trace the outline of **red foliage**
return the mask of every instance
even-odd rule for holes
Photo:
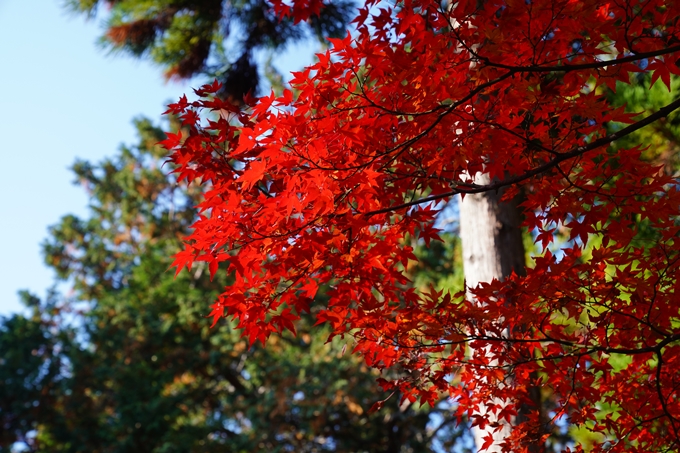
[[[290,2],[285,2],[281,0],[272,0],[271,3],[274,11],[280,18],[293,17],[295,24],[308,19],[313,16],[318,16],[324,6],[324,0],[297,0]]]
[[[358,16],[354,36],[336,40],[316,64],[294,75],[295,99],[291,92],[263,97],[247,114],[211,96],[219,86],[203,86],[200,101],[171,104],[169,112],[180,115],[190,132],[184,141],[173,135],[166,142],[181,179],[207,184],[199,221],[175,263],[178,269],[205,260],[213,273],[221,262],[235,279],[213,305],[212,317],[232,316],[251,341],[265,341],[270,334],[290,330],[322,287],[329,300],[317,315],[318,323],[327,323],[335,335],[350,335],[369,366],[395,369],[382,387],[399,390],[405,399],[431,402],[443,391],[454,398],[462,415],[480,405],[493,406],[494,396],[518,405],[501,408],[509,420],[528,399],[527,388],[537,385],[549,389],[556,406],[555,415],[605,434],[608,440],[596,446],[596,451],[657,451],[680,449],[680,314],[677,289],[680,275],[680,198],[676,181],[640,158],[640,148],[612,150],[610,143],[678,109],[680,100],[645,116],[633,116],[611,107],[603,93],[642,68],[668,86],[670,74],[680,75],[680,3],[666,0],[629,1],[517,0],[476,2],[460,0],[448,11],[437,2],[408,0],[396,9],[368,0]],[[455,295],[414,290],[405,274],[416,258],[407,238],[438,239],[433,224],[439,207],[454,195],[501,189],[524,192],[525,227],[536,230],[543,252],[526,274],[483,285],[474,291],[479,302],[468,302],[462,293]],[[506,443],[516,452],[532,440],[540,417],[530,414]],[[305,1],[280,10],[303,21],[322,1]],[[557,256],[548,250],[557,229],[569,229],[572,239]],[[487,171],[496,182],[483,186],[473,184],[470,175]],[[629,124],[610,135],[604,125],[615,122]]]

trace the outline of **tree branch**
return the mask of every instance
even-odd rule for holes
[[[620,58],[576,65],[567,64],[550,66],[513,66],[492,62],[488,58],[477,55],[474,56],[482,61],[485,65],[493,67],[511,70],[517,73],[534,73],[557,72],[568,72],[581,70],[602,68],[613,65],[638,61],[648,58],[665,55],[676,52],[680,52],[680,45],[654,51],[637,53],[629,56]]]
[[[674,111],[680,109],[680,97],[674,101],[645,118],[618,131],[596,140],[586,145],[580,146],[568,152],[560,153],[554,158],[544,164],[517,176],[498,181],[494,183],[485,185],[467,184],[460,184],[453,190],[389,207],[363,213],[366,216],[370,216],[392,212],[418,205],[451,197],[457,194],[468,194],[481,193],[496,190],[519,183],[545,172],[555,167],[563,161],[577,157],[622,138],[656,121],[667,116]]]

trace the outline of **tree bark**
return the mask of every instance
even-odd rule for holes
[[[516,202],[500,203],[502,191],[466,195],[460,205],[460,233],[462,245],[464,272],[469,298],[473,298],[468,289],[474,288],[483,282],[491,282],[494,278],[502,280],[513,272],[521,275],[525,274],[525,252],[522,238],[520,213]],[[494,414],[486,412],[484,408],[480,408],[480,415],[487,417],[490,424],[483,429],[475,426],[472,430],[477,449],[484,443],[484,437],[491,433],[495,442],[485,451],[490,452],[501,452],[500,444],[511,433],[512,425],[507,422],[501,422],[503,429],[494,433],[494,425],[500,421]],[[474,180],[478,184],[490,184],[489,175],[481,175]],[[502,400],[497,402],[497,404],[503,404]]]

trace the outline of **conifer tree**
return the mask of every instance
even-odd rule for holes
[[[168,79],[188,79],[195,76],[219,79],[224,85],[220,94],[240,103],[248,92],[255,96],[261,86],[261,75],[273,73],[265,55],[280,51],[290,44],[312,39],[324,41],[327,37],[343,37],[355,6],[351,0],[328,1],[304,22],[290,18],[282,20],[276,15],[271,3],[266,0],[247,0],[241,1],[211,0],[68,0],[71,10],[92,16],[103,15],[105,31],[101,41],[104,48],[150,60],[162,68]],[[258,65],[257,54],[263,55],[264,67]]]

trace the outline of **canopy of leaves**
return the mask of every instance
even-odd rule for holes
[[[206,302],[216,297],[228,281],[223,275],[211,280],[206,264],[176,278],[167,270],[171,263],[170,252],[178,249],[196,215],[193,205],[199,202],[197,189],[181,189],[162,162],[164,150],[156,144],[164,134],[147,120],[136,121],[141,141],[97,165],[79,161],[74,168],[78,181],[91,196],[89,217],[64,216],[45,244],[46,260],[75,290],[69,297],[51,294],[45,302],[29,297],[34,314],[28,318],[17,315],[0,322],[0,421],[3,425],[0,451],[8,451],[16,441],[36,452],[241,452],[262,451],[411,452],[434,451],[435,442],[455,442],[462,434],[453,417],[442,407],[436,420],[431,420],[432,411],[390,399],[381,413],[367,413],[381,393],[376,372],[345,350],[344,341],[325,342],[329,332],[313,328],[311,315],[295,322],[298,338],[288,335],[271,342],[267,348],[249,347],[239,332],[226,325],[211,331],[204,311]],[[310,306],[312,314],[320,307]]]
[[[672,122],[680,101],[674,93],[668,103],[639,117],[614,106],[604,92],[630,81],[630,74],[648,73],[652,84],[671,86],[671,74],[680,75],[680,3],[664,1],[552,1],[457,2],[448,7],[437,2],[410,0],[393,7],[368,0],[358,13],[355,36],[332,40],[333,47],[314,65],[294,75],[292,92],[262,97],[247,114],[213,96],[221,88],[217,82],[196,91],[203,99],[189,104],[184,98],[169,107],[189,129],[188,135],[170,134],[163,144],[171,151],[179,179],[205,183],[201,215],[175,263],[179,269],[206,263],[213,274],[222,263],[233,280],[213,304],[212,317],[232,317],[252,343],[291,329],[318,299],[319,288],[329,288],[316,321],[330,326],[332,335],[351,335],[368,365],[386,372],[383,388],[400,392],[406,401],[434,401],[444,392],[455,399],[460,414],[468,413],[476,426],[486,422],[474,413],[481,404],[510,421],[530,400],[527,389],[541,386],[552,395],[557,408],[546,422],[537,409],[527,415],[504,445],[508,451],[519,451],[546,441],[545,424],[568,422],[601,434],[594,451],[669,451],[680,446],[680,315],[677,300],[680,254],[680,195],[676,179],[642,157],[643,142],[615,148],[609,145],[667,117]],[[543,249],[527,273],[471,289],[476,299],[413,287],[408,276],[415,260],[413,237],[428,244],[439,239],[435,219],[442,202],[456,196],[504,188],[508,199],[522,191],[524,222]],[[557,229],[568,231],[569,244],[556,254],[550,251]],[[473,182],[476,174],[488,173],[491,183],[482,185]]]

